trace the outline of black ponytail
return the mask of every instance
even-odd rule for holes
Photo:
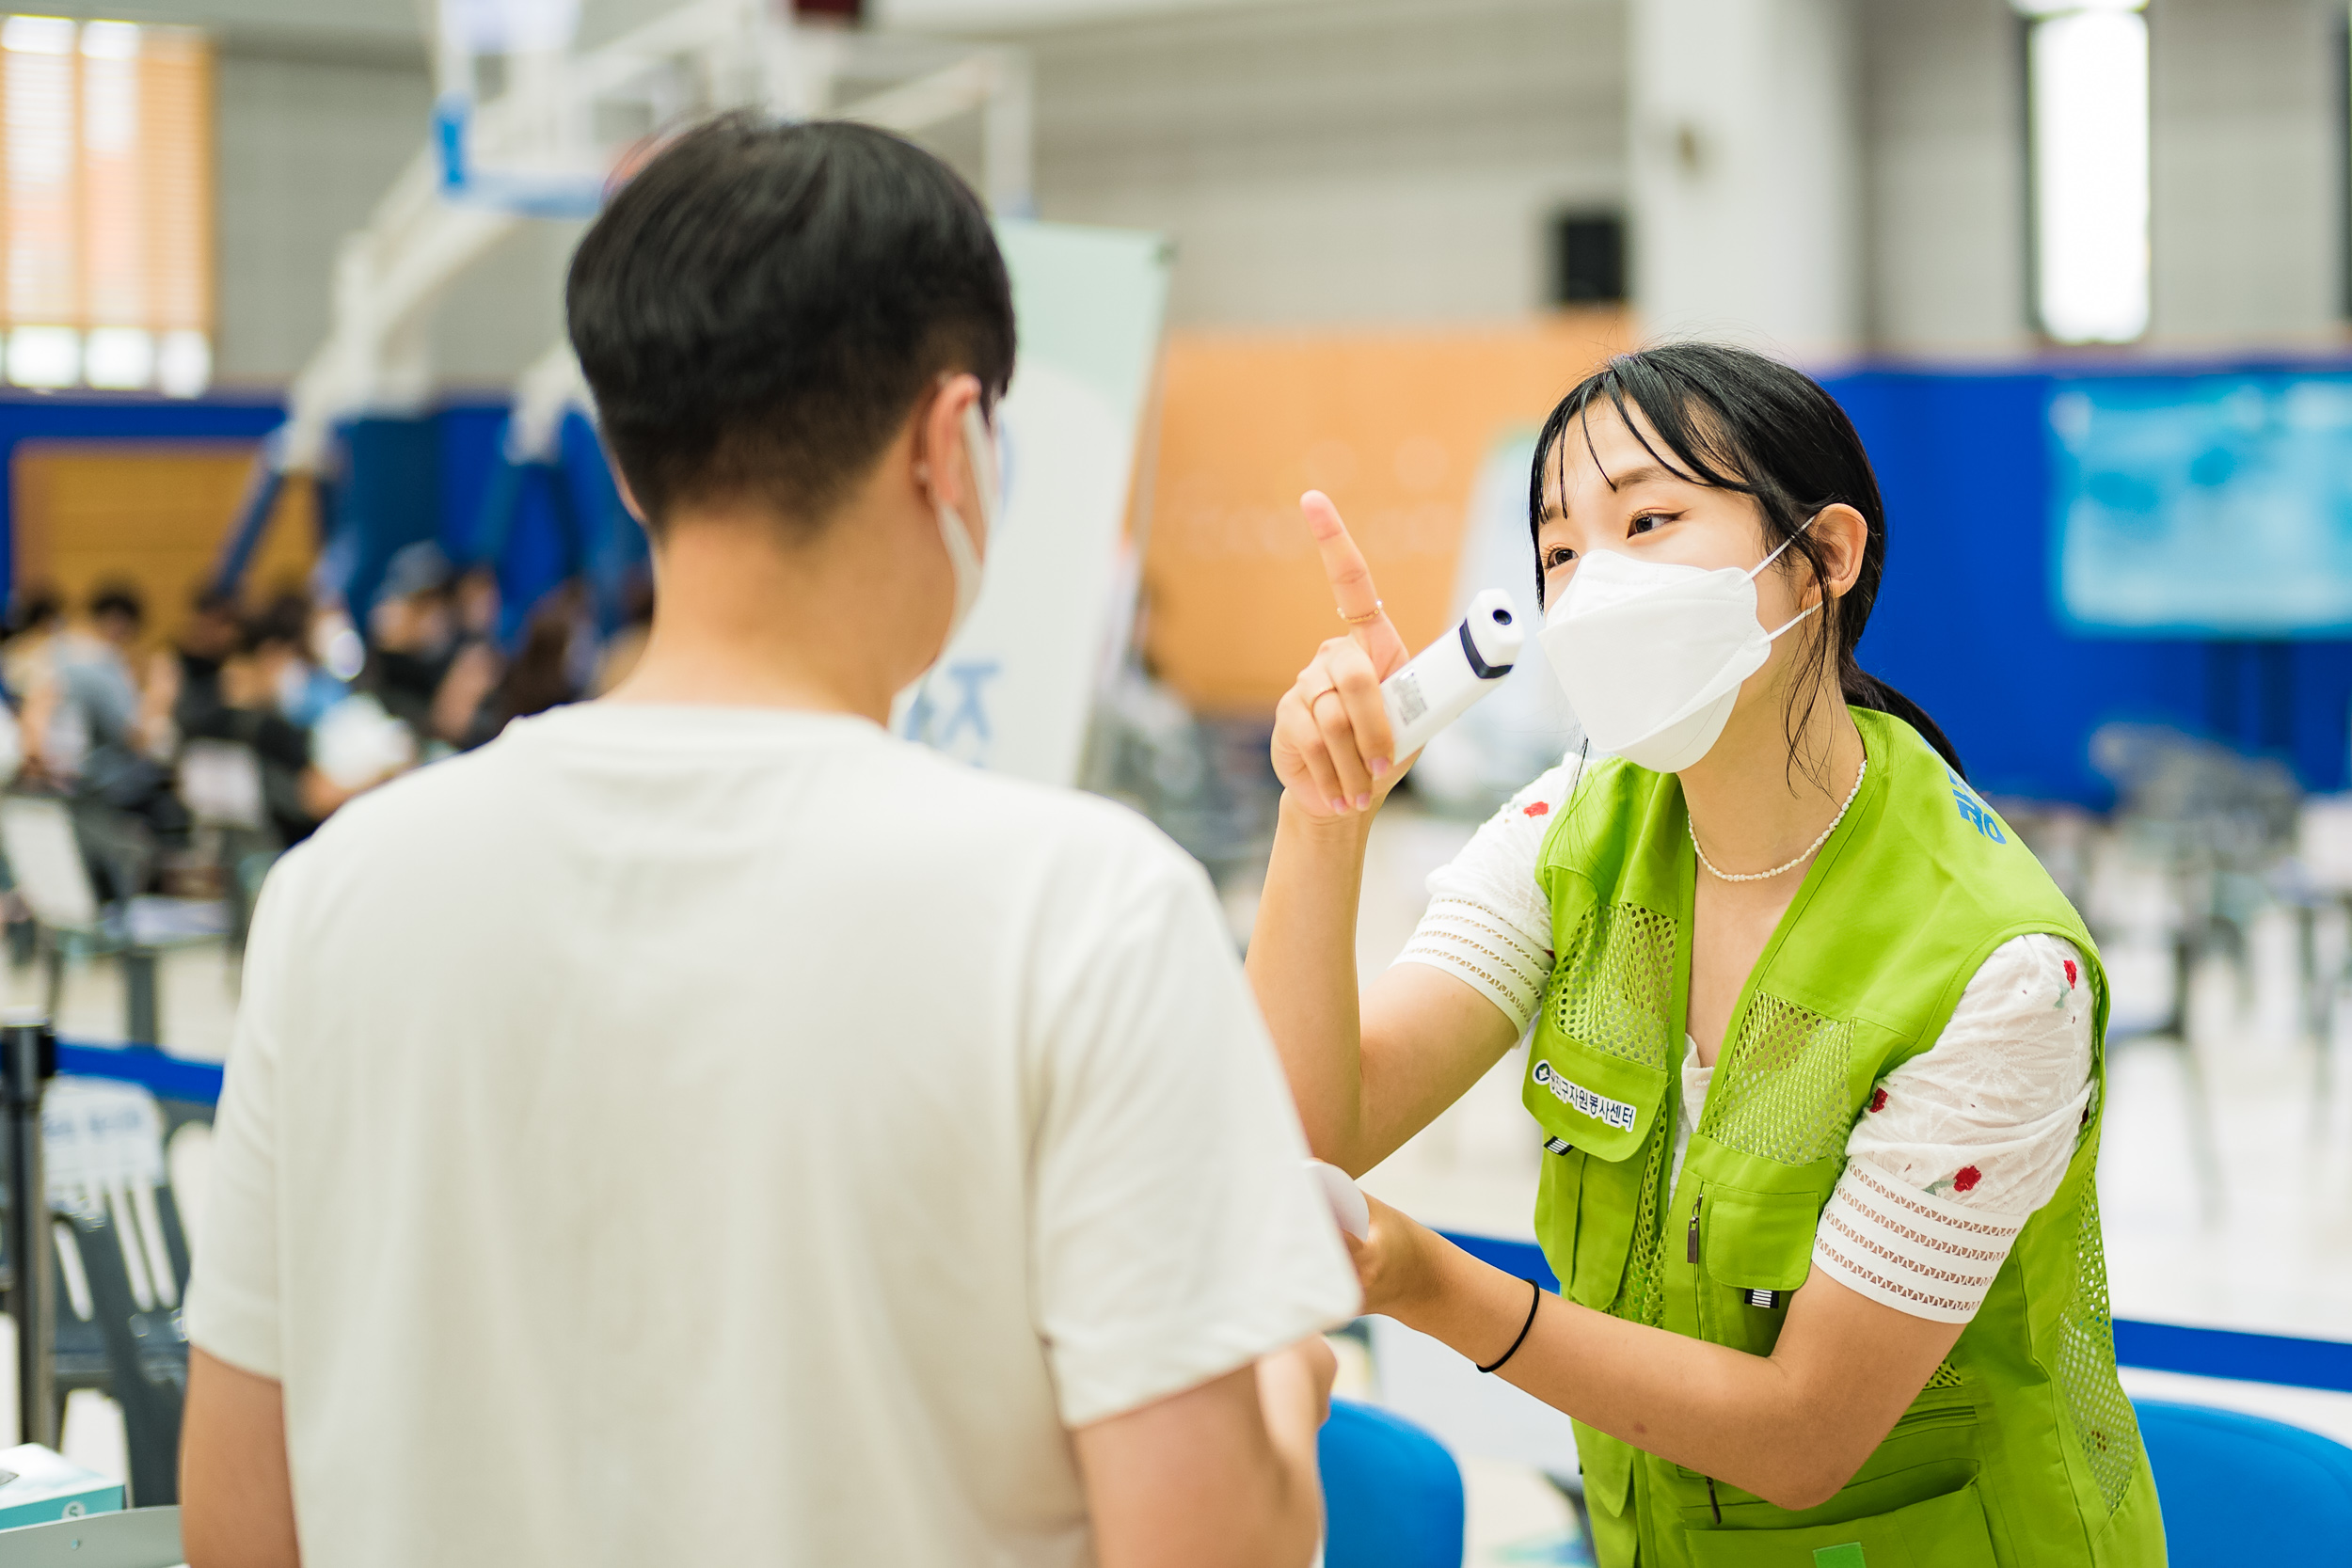
[[[1966,769],[1955,748],[1939,726],[1920,706],[1889,684],[1858,669],[1841,677],[1841,692],[1846,702],[1854,706],[1888,714],[1900,720],[1916,731],[1964,782],[1967,777]]]
[[[1861,669],[1853,657],[1883,574],[1886,531],[1883,500],[1866,450],[1844,410],[1819,383],[1789,366],[1736,346],[1680,341],[1618,356],[1579,386],[1553,409],[1538,440],[1530,486],[1530,532],[1539,531],[1547,477],[1572,423],[1581,428],[1595,401],[1603,398],[1654,459],[1691,483],[1744,493],[1758,502],[1767,550],[1788,547],[1778,570],[1792,570],[1800,560],[1819,582],[1827,580],[1826,560],[1804,526],[1825,507],[1843,503],[1856,511],[1867,525],[1863,557],[1853,588],[1823,602],[1821,616],[1803,645],[1786,722],[1792,762],[1821,687],[1819,675],[1834,664],[1842,698],[1853,705],[1889,714],[1913,726],[1963,779],[1966,770],[1946,734],[1916,704]],[[1540,605],[1545,586],[1538,548],[1536,591]],[[1651,431],[1672,454],[1671,459],[1651,445]]]

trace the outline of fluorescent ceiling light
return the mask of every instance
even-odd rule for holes
[[[70,19],[16,15],[0,22],[0,49],[23,53],[59,55],[70,55],[74,49],[76,24]]]
[[[2034,23],[2029,41],[2038,294],[2043,329],[2053,338],[2067,342],[2128,341],[2145,333],[2150,314],[2148,46],[2146,20],[2132,10],[2115,9],[2075,11]]]
[[[998,28],[1041,27],[1218,10],[1238,12],[1267,8],[1277,0],[873,0],[868,10],[876,25],[891,30],[956,33],[983,32]]]
[[[80,381],[81,362],[80,336],[73,328],[58,325],[19,326],[8,334],[7,345],[7,374],[9,381],[21,386],[45,388],[70,387]]]
[[[183,330],[166,333],[161,341],[156,369],[156,383],[161,392],[173,397],[197,397],[208,388],[213,372],[212,352],[209,339],[202,331]]]
[[[2040,18],[2079,12],[2137,12],[2146,9],[2147,0],[2011,0],[2012,8],[2020,14],[2029,17]]]
[[[156,356],[152,335],[138,328],[104,327],[93,329],[87,336],[84,353],[84,379],[90,387],[108,389],[137,389],[146,388],[152,381]]]

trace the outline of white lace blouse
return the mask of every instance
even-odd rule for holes
[[[2092,999],[2077,950],[2063,939],[2032,934],[2002,944],[1980,966],[1933,1046],[1886,1075],[1848,1137],[1846,1169],[1820,1217],[1813,1260],[1852,1289],[1909,1314],[1947,1322],[1966,1322],[1981,1304],[2026,1220],[2053,1196],[2064,1176],[2090,1099]],[[1552,966],[1550,908],[1534,878],[1543,837],[1573,784],[1577,763],[1572,759],[1537,779],[1486,823],[1456,859],[1429,878],[1430,906],[1398,960],[1438,967],[1478,990],[1524,1031]],[[1686,1053],[1676,1166],[1699,1118],[1713,1069]]]

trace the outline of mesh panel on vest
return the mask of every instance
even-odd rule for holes
[[[1789,1165],[1806,1164],[1840,1151],[1846,1144],[1852,1120],[1847,1084],[1851,1040],[1851,1023],[1820,1015],[1758,990],[1752,999],[1724,1071],[1708,1094],[1701,1131],[1717,1143],[1748,1155]]]
[[[1963,1379],[1947,1359],[1940,1364],[1923,1386],[1925,1389],[1955,1388],[1963,1386]]]
[[[2141,1462],[2141,1441],[2134,1413],[2117,1373],[2095,1181],[2085,1180],[2078,1209],[2076,1286],[2073,1303],[2060,1323],[2055,1373],[2079,1443],[2107,1507],[2112,1510],[2122,1497]]]
[[[1661,1249],[1670,1239],[1661,1234],[1661,1188],[1667,1154],[1673,1140],[1673,1120],[1661,1106],[1645,1151],[1642,1180],[1626,1274],[1616,1301],[1609,1307],[1612,1315],[1655,1326],[1662,1326],[1664,1257]]]
[[[1654,1068],[1668,1066],[1667,1036],[1674,1011],[1677,927],[1671,918],[1637,905],[1624,904],[1584,915],[1573,938],[1561,950],[1570,960],[1555,966],[1547,1001],[1555,1026],[1566,1036],[1606,1054]]]

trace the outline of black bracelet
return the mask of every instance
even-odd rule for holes
[[[1535,1319],[1543,1292],[1540,1286],[1534,1280],[1527,1279],[1533,1292],[1528,1314],[1518,1336],[1503,1355],[1490,1364],[1478,1367],[1478,1372],[1490,1374],[1498,1370],[1510,1360],[1525,1341]]]

